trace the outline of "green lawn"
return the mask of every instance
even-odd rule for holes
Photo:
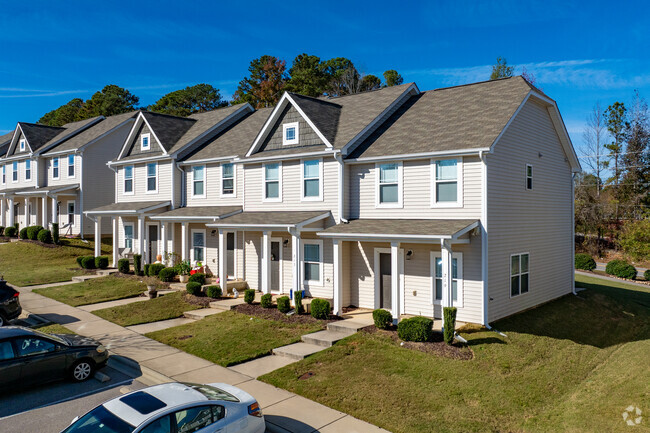
[[[622,412],[630,405],[636,405],[646,413],[650,407],[650,367],[650,289],[576,275],[577,284],[588,289],[577,296],[570,295],[535,309],[493,324],[495,328],[507,334],[507,338],[486,330],[463,334],[476,354],[472,361],[464,361],[442,358],[402,348],[382,335],[360,333],[340,342],[330,349],[259,378],[394,432],[547,431],[585,432],[600,431],[631,431],[622,418]],[[298,378],[310,371],[314,376],[304,380]],[[646,431],[649,420],[644,418]]]
[[[75,237],[74,239],[61,239],[61,246],[50,248],[34,243],[24,242],[12,242],[0,245],[0,274],[10,283],[17,286],[28,286],[65,281],[69,281],[72,276],[79,275],[83,273],[76,262],[76,257],[84,255],[94,255],[94,245],[92,241],[86,243]],[[104,239],[102,245],[102,255],[111,255],[110,239]]]
[[[81,283],[78,283],[55,287],[51,287],[33,290],[34,292],[67,304],[73,306],[79,306],[138,296],[142,294],[146,290],[146,286],[141,282],[139,278],[130,276],[106,276],[87,280]]]
[[[50,324],[52,325],[48,325],[37,328],[38,331],[49,334],[73,334],[75,333],[71,331],[65,327],[61,325],[57,324]]]
[[[272,349],[300,341],[301,335],[324,329],[320,324],[304,324],[290,323],[254,317],[231,311],[207,317],[197,322],[146,334],[146,336],[223,366],[229,366],[270,354]]]
[[[202,307],[185,301],[185,293],[176,292],[153,299],[95,311],[92,313],[107,320],[122,326],[130,326],[138,324],[147,323],[176,318],[181,317],[183,312],[197,309]]]

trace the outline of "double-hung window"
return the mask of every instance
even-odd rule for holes
[[[67,210],[68,222],[70,226],[74,226],[75,218],[75,201],[68,201],[67,206]]]
[[[512,297],[529,292],[529,253],[522,253],[520,254],[514,254],[510,256],[510,274],[511,296]]]
[[[443,206],[457,206],[461,204],[461,182],[459,175],[461,167],[461,162],[457,159],[448,159],[444,160],[434,160],[432,166],[432,207]]]
[[[462,253],[452,253],[452,296],[453,306],[462,307],[462,302],[463,277],[462,270]],[[432,256],[433,282],[433,303],[441,303],[443,299],[443,269],[441,254],[433,251]]]
[[[205,166],[193,166],[192,169],[192,196],[200,198],[201,197],[205,197]]]
[[[75,175],[75,156],[73,155],[68,155],[68,176],[69,178],[73,178]]]
[[[533,188],[533,169],[532,165],[528,164],[526,166],[526,189],[528,190],[532,190]]]
[[[12,165],[12,182],[18,182],[18,162],[14,161]]]
[[[141,144],[141,149],[142,151],[149,150],[150,148],[150,134],[148,133],[143,133],[140,138]]]
[[[25,139],[21,139],[19,142],[20,151],[23,152],[26,150],[26,143]]]
[[[6,165],[3,165],[2,167],[2,171],[1,178],[3,186],[5,183],[6,185]]]
[[[31,159],[30,161],[29,159],[25,161],[25,180],[31,180]]]
[[[205,262],[205,235],[206,235],[204,230],[192,230],[192,257],[194,262]]]
[[[133,249],[134,229],[134,225],[131,223],[127,224],[124,224],[124,248],[128,248],[132,250]]]
[[[306,285],[312,284],[313,285],[322,285],[323,271],[323,243],[319,240],[303,240],[303,252],[304,274],[304,281]]]
[[[60,158],[56,157],[52,159],[52,178],[55,179],[59,179],[59,159]]]
[[[283,145],[292,145],[299,144],[299,124],[300,123],[296,122],[291,123],[283,124]]]
[[[134,178],[133,180],[134,172],[134,167],[132,166],[125,166],[124,169],[124,194],[133,194],[133,186]]]
[[[380,207],[401,207],[402,203],[401,179],[402,177],[401,173],[402,167],[401,163],[388,163],[384,164],[379,164],[375,167],[378,172],[377,193],[377,205]]]
[[[234,164],[230,163],[226,163],[221,165],[222,175],[222,185],[221,196],[231,196],[235,194],[235,168]]]
[[[157,163],[149,163],[146,165],[147,171],[147,193],[152,193],[157,192],[157,174],[158,170]]]
[[[281,167],[280,163],[270,163],[264,165],[264,199],[268,201],[282,201],[281,192]]]
[[[315,160],[309,160],[303,161],[303,176],[302,185],[303,199],[310,200],[315,200],[322,199],[321,188],[322,183],[321,176],[322,171],[321,168],[321,161],[317,159]]]

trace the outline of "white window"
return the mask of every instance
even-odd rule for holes
[[[30,180],[31,178],[31,160],[26,160],[25,163],[25,180]]]
[[[282,201],[282,187],[281,183],[282,167],[280,163],[263,164],[264,176],[264,201]]]
[[[376,165],[376,203],[377,207],[402,207],[402,163],[386,163]]]
[[[283,145],[292,145],[299,144],[299,124],[300,123],[296,122],[291,123],[283,124]]]
[[[452,305],[458,307],[462,307],[463,303],[463,258],[462,253],[452,253]],[[432,302],[436,304],[442,304],[443,292],[442,258],[440,252],[431,252],[432,288]]]
[[[133,189],[133,185],[134,167],[132,166],[125,166],[124,169],[124,194],[125,194],[129,195],[134,193]]]
[[[302,180],[302,198],[305,200],[322,200],[322,164],[320,159],[316,159],[314,160],[307,160],[303,161]]]
[[[124,248],[128,248],[132,250],[133,250],[134,228],[134,224],[132,223],[124,223]]]
[[[157,193],[157,179],[158,167],[157,163],[149,163],[146,165],[147,169],[147,193]]]
[[[22,152],[25,151],[26,147],[26,143],[25,139],[21,139],[19,142],[20,151]]]
[[[75,201],[68,201],[67,204],[67,210],[68,222],[70,226],[74,226],[75,218]]]
[[[143,133],[140,138],[141,144],[141,149],[142,151],[149,150],[150,148],[150,134],[148,133]]]
[[[532,165],[528,164],[526,166],[526,189],[528,190],[532,190],[533,188],[533,169]]]
[[[462,160],[458,159],[448,159],[444,160],[436,160],[432,161],[432,173],[431,171],[432,182],[431,189],[432,207],[449,207],[462,206]]]
[[[1,178],[3,186],[5,183],[6,185],[6,165],[3,165],[2,167],[2,171]]]
[[[304,281],[305,285],[322,285],[323,277],[323,242],[320,240],[303,240],[303,261]]]
[[[192,196],[198,198],[205,197],[205,166],[193,166],[192,169]]]
[[[52,169],[53,167],[52,175],[53,179],[59,179],[59,159],[60,158],[56,157],[52,159]]]
[[[18,162],[14,161],[12,164],[12,182],[18,182]]]
[[[520,254],[514,254],[510,256],[510,275],[511,297],[512,297],[529,292],[529,253],[522,253]]]
[[[222,183],[221,196],[231,196],[235,195],[235,165],[231,163],[225,163],[221,165],[222,175]]]
[[[205,230],[192,230],[192,258],[194,262],[205,262]]]
[[[75,175],[75,156],[73,155],[68,155],[68,178],[73,178]]]

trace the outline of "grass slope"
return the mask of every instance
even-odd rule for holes
[[[581,276],[576,276],[577,285],[589,288],[577,297],[570,295],[535,309],[498,322],[494,326],[509,337],[483,330],[463,334],[476,354],[472,361],[462,361],[440,358],[402,348],[380,335],[357,334],[337,344],[332,348],[262,377],[263,381],[276,385],[395,432],[544,431],[630,431],[620,415],[631,403],[643,409],[650,407],[648,355],[650,351],[650,289]],[[312,371],[314,376],[304,381],[297,378]]]
[[[55,287],[51,287],[33,290],[34,292],[67,304],[73,306],[78,306],[92,304],[114,300],[138,296],[142,294],[147,288],[138,278],[117,276],[106,276],[92,279],[79,283]]]
[[[49,334],[75,334],[67,328],[61,325],[57,324],[51,324],[49,325],[48,325],[37,328],[38,331]]]
[[[176,292],[153,299],[95,311],[92,313],[121,326],[129,326],[181,317],[183,312],[197,309],[202,307],[186,302],[184,298],[185,294],[180,292]]]
[[[290,323],[253,317],[232,311],[222,313],[210,316],[196,322],[147,334],[146,336],[179,349],[223,366],[229,366],[270,354],[272,349],[300,341],[301,335],[322,329],[321,324],[306,324]]]

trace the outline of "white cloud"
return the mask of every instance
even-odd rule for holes
[[[69,90],[55,91],[45,90],[27,89],[5,88],[0,88],[0,98],[22,98],[45,97],[51,97],[65,95],[70,94],[74,94],[87,93],[87,90]],[[11,92],[8,94],[4,94],[1,92]]]

